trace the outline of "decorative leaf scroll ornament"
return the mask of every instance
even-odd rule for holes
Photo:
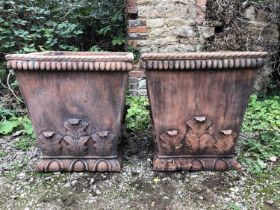
[[[111,155],[112,155],[113,147],[114,135],[108,131],[101,131],[96,133],[91,136],[93,141],[94,141],[94,147],[96,151],[96,153],[102,156]]]
[[[176,130],[166,132],[160,135],[160,145],[163,150],[163,153],[168,154],[185,155],[183,154],[202,155],[214,155],[225,154],[223,155],[232,154],[237,134],[231,130],[222,130],[215,132],[212,131],[212,121],[204,117],[194,117],[186,122],[187,126],[187,133],[183,134]]]
[[[204,117],[194,117],[186,122],[189,129],[186,135],[185,140],[188,150],[192,154],[230,154],[234,147],[237,134],[231,130],[222,130],[218,131],[213,134],[211,133],[212,121]]]
[[[66,135],[62,138],[66,141],[68,145],[67,146],[68,149],[71,153],[71,155],[78,156],[82,156],[86,154],[88,148],[86,145],[90,137],[87,135],[86,131],[85,131],[88,125],[89,124],[79,119],[70,119],[66,121],[63,124],[66,129]]]
[[[176,130],[171,130],[173,131],[168,131],[160,135],[161,143],[161,145],[165,151],[169,153],[174,152],[178,152],[182,151],[183,147],[183,142],[184,134],[183,134]]]
[[[62,146],[60,143],[61,139],[62,141],[62,136],[51,131],[44,131],[46,132],[42,132],[38,137],[38,144],[43,153],[43,154],[47,155],[52,156],[60,155]]]
[[[221,154],[221,153],[226,154],[232,151],[234,147],[235,143],[235,140],[237,136],[237,134],[231,130],[221,130],[221,131],[214,134],[214,136],[216,140],[216,142],[214,146],[214,149],[216,153]]]
[[[186,122],[186,123],[188,127],[189,128],[185,138],[185,141],[189,152],[193,154],[202,154],[206,153],[209,154],[213,153],[213,145],[215,144],[215,140],[211,134],[209,134],[209,129],[213,122],[205,117],[196,117]]]

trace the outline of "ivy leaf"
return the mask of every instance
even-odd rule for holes
[[[121,45],[125,43],[125,39],[122,37],[113,37],[112,43],[114,45],[112,46]]]
[[[0,123],[0,134],[6,135],[12,133],[15,128],[19,126],[19,121],[15,119],[11,119],[13,120],[4,120],[4,121]]]
[[[267,166],[267,164],[263,161],[261,159],[257,159],[257,161],[258,165],[262,168],[260,169],[265,169]]]
[[[32,135],[33,133],[33,129],[31,120],[28,118],[24,118],[22,124],[22,125],[24,128],[25,133],[29,135]]]

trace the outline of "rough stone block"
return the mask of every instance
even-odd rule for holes
[[[177,27],[173,27],[169,29],[172,31],[172,34],[177,36],[178,37],[185,37],[190,38],[188,37],[193,37],[197,36],[197,33],[195,32],[193,27],[186,25],[185,26]]]
[[[143,96],[147,96],[147,90],[146,90],[142,89],[144,90],[139,90],[138,93],[138,95]]]
[[[138,19],[132,20],[128,20],[128,27],[133,27],[142,26],[146,26],[146,20],[139,18]]]
[[[162,27],[160,28],[156,28],[150,31],[149,33],[149,37],[152,39],[161,37],[165,37],[169,35],[172,35],[172,32],[170,30],[169,31],[167,27]]]
[[[194,46],[190,44],[172,44],[174,45],[170,45],[159,48],[159,52],[194,52],[195,50]]]
[[[138,45],[138,46],[142,47],[145,46],[149,46],[153,45],[154,42],[152,40],[148,39],[144,40],[139,40],[137,41]]]
[[[141,89],[146,89],[146,79],[141,79],[139,82],[138,88]]]
[[[187,23],[185,19],[176,17],[171,17],[173,18],[168,18],[165,20],[165,24],[170,27],[175,26],[179,26],[186,25]]]
[[[164,26],[164,18],[158,18],[156,19],[147,19],[147,26],[150,28],[159,28]]]
[[[143,40],[147,38],[147,33],[128,33],[128,36],[130,40]]]
[[[196,28],[198,29],[200,35],[204,38],[208,38],[214,36],[215,34],[215,28],[213,27],[200,26]]]
[[[154,44],[156,44],[160,46],[168,45],[178,42],[178,39],[176,37],[172,36],[168,36],[165,38],[159,38],[154,40]]]

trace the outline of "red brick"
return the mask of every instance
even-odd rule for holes
[[[196,5],[201,7],[206,6],[207,0],[197,0],[197,1]]]
[[[136,27],[132,27],[128,28],[128,32],[131,33],[147,33],[147,27],[145,26],[140,26]]]
[[[137,5],[137,0],[127,0],[127,6],[130,7],[136,7]]]
[[[138,10],[137,7],[127,7],[127,12],[129,15],[134,14],[132,15],[137,15],[138,14]]]
[[[207,0],[197,0],[196,5],[196,14],[197,12],[196,23],[198,24],[202,24],[204,22],[206,14],[205,13],[205,9],[207,2]]]

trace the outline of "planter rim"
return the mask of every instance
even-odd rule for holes
[[[73,71],[77,70],[90,71],[129,71],[133,69],[133,62],[134,58],[132,53],[120,52],[78,52],[56,51],[48,51],[46,52],[40,52],[25,54],[10,54],[5,56],[5,58],[8,62],[7,63],[8,68],[11,68],[15,70],[60,70]]]
[[[141,68],[148,70],[195,70],[206,69],[204,70],[215,69],[225,70],[228,69],[257,69],[263,66],[268,55],[268,52],[245,52],[223,51],[217,52],[207,52],[185,53],[144,53],[141,57]]]
[[[179,60],[177,59],[183,60],[204,59],[212,59],[239,58],[264,58],[268,56],[268,52],[249,52],[227,51],[220,51],[216,52],[198,52],[178,53],[146,53],[142,54],[141,59],[142,60]]]

